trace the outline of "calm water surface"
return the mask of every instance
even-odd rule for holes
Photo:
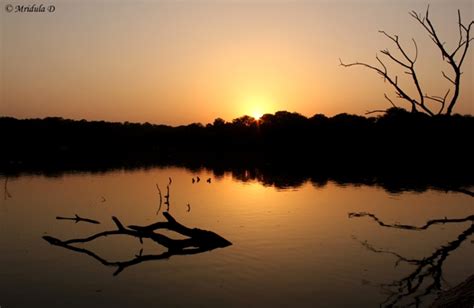
[[[195,173],[181,168],[157,168],[152,170],[118,171],[101,174],[73,174],[60,177],[26,176],[2,179],[3,193],[0,209],[0,307],[131,307],[150,306],[173,307],[247,306],[254,307],[377,307],[393,294],[394,289],[383,285],[401,280],[415,271],[418,265],[398,261],[398,256],[380,251],[390,251],[409,259],[421,259],[429,257],[438,249],[457,239],[460,234],[471,226],[471,222],[435,225],[421,232],[382,227],[369,217],[349,218],[349,212],[371,212],[387,224],[422,225],[431,219],[465,217],[473,214],[473,198],[465,194],[430,191],[422,193],[407,192],[395,195],[375,187],[342,186],[331,183],[317,188],[309,182],[297,188],[284,190],[254,182],[240,182],[228,174],[218,178],[205,171]],[[155,184],[159,184],[164,195],[169,176],[172,178],[169,212],[185,226],[213,231],[232,242],[231,246],[193,255],[175,256],[168,259],[143,262],[127,268],[117,276],[113,276],[116,268],[104,265],[87,255],[49,244],[41,236],[49,235],[64,240],[89,236],[95,233],[116,228],[110,217],[116,216],[126,225],[145,225],[165,220],[162,213],[167,208],[164,204],[158,214],[159,198]],[[134,259],[142,248],[144,254],[158,254],[166,250],[150,240],[141,241],[130,236],[118,235],[99,238],[89,243],[75,245],[88,249],[110,261]],[[456,286],[474,273],[474,253],[473,236],[469,235],[455,250],[450,251],[442,266],[444,288]],[[76,214],[100,221],[100,225],[56,219],[56,215],[72,217]],[[421,306],[429,305],[434,296],[422,297]],[[410,303],[415,297],[409,295],[398,304]],[[200,175],[201,182],[193,184],[192,178]],[[428,276],[420,290],[432,282]],[[212,183],[205,182],[211,176]]]

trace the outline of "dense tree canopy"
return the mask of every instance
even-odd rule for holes
[[[341,168],[375,168],[423,166],[430,169],[442,168],[456,172],[454,166],[469,163],[473,153],[469,146],[470,134],[474,129],[474,122],[471,116],[440,116],[433,117],[420,113],[413,114],[399,108],[391,108],[382,116],[372,117],[344,114],[329,117],[319,114],[308,118],[300,114],[283,111],[264,115],[257,120],[247,115],[227,122],[219,118],[205,126],[199,123],[175,127],[145,123],[116,123],[100,121],[70,120],[60,118],[28,119],[0,118],[0,129],[3,133],[3,149],[0,153],[0,165],[4,167],[31,162],[53,164],[64,162],[74,162],[103,164],[112,162],[141,163],[148,161],[193,161],[197,163],[204,160],[222,161],[226,160],[241,161],[243,157],[258,156],[260,160],[283,163],[319,164]]]

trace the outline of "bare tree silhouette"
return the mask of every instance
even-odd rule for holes
[[[376,248],[366,241],[359,241],[362,245],[371,251],[378,253],[383,253],[392,255],[397,257],[396,266],[401,262],[403,262],[414,265],[415,269],[407,276],[399,280],[386,284],[380,286],[391,295],[380,305],[383,307],[392,307],[398,304],[403,300],[410,301],[408,305],[418,307],[422,302],[423,297],[441,291],[443,282],[442,271],[443,265],[450,253],[457,249],[468,237],[474,233],[474,214],[464,218],[447,219],[449,218],[429,220],[422,226],[417,226],[398,224],[389,224],[385,223],[374,214],[363,212],[358,213],[349,213],[349,218],[366,217],[370,217],[381,226],[390,228],[394,228],[413,231],[420,231],[425,230],[434,225],[439,224],[449,224],[456,223],[471,222],[471,225],[465,230],[454,240],[436,249],[430,256],[419,259],[407,258],[395,252]],[[474,293],[472,286],[469,292]]]
[[[69,250],[85,254],[90,256],[106,266],[111,266],[117,268],[113,275],[116,276],[126,268],[146,261],[159,260],[167,259],[175,255],[189,255],[196,254],[232,245],[233,244],[219,235],[213,232],[196,228],[191,229],[179,223],[167,212],[162,212],[167,221],[163,222],[159,222],[146,226],[137,226],[131,225],[125,228],[116,216],[111,218],[118,229],[100,232],[84,238],[76,238],[63,241],[50,236],[42,236],[51,245],[62,247]],[[168,251],[155,255],[143,255],[143,248],[133,259],[125,261],[112,261],[105,259],[88,249],[75,246],[75,244],[87,243],[99,238],[110,236],[111,235],[126,235],[138,238],[142,244],[145,237],[152,240],[158,244],[168,248]],[[172,239],[154,231],[160,229],[167,229],[188,237],[184,239]]]
[[[398,35],[390,35],[383,31],[378,31],[389,39],[394,42],[402,57],[397,57],[387,49],[379,51],[392,61],[404,69],[406,74],[410,75],[417,92],[417,98],[408,94],[407,89],[403,89],[398,82],[398,76],[394,76],[389,74],[386,64],[377,55],[376,59],[381,66],[376,66],[361,62],[344,63],[340,59],[340,63],[342,67],[361,66],[368,68],[374,71],[378,74],[394,88],[398,97],[410,103],[412,112],[422,111],[431,116],[444,113],[450,116],[459,96],[462,72],[461,68],[473,38],[470,38],[470,31],[474,21],[472,21],[467,24],[463,24],[460,11],[458,9],[458,19],[459,39],[457,45],[452,51],[448,51],[444,41],[439,36],[429,16],[429,5],[424,16],[414,11],[410,12],[410,16],[414,18],[427,32],[430,38],[435,44],[441,52],[442,59],[448,63],[452,69],[455,77],[451,77],[442,70],[442,76],[453,86],[445,92],[444,96],[429,95],[423,91],[415,68],[415,64],[418,58],[418,47],[415,39],[412,39],[414,46],[414,54],[412,57],[400,43]],[[433,107],[426,104],[427,100],[438,103],[440,107],[436,112]],[[383,94],[393,107],[397,107],[389,97],[385,94]],[[448,104],[448,97],[453,87],[454,90]],[[383,112],[386,110],[374,110],[366,113]]]

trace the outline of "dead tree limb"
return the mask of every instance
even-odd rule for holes
[[[369,110],[371,111],[367,111],[366,110],[365,115],[368,115],[376,113],[385,113],[388,111],[386,110]]]
[[[156,187],[158,191],[159,195],[159,205],[158,209],[156,213],[158,216],[159,211],[160,212],[162,205],[162,195],[161,190],[158,184],[156,184]]]
[[[75,214],[75,217],[65,217],[57,216],[56,219],[59,220],[70,220],[75,221],[75,223],[81,222],[85,222],[95,224],[100,224],[100,222],[92,219],[87,218],[83,218]]]
[[[167,207],[167,211],[171,210],[170,209],[170,187],[172,183],[172,180],[170,176],[169,178],[169,182],[166,188],[166,193],[164,197],[165,201],[164,203]],[[160,194],[161,196],[161,193]]]
[[[410,75],[418,96],[417,98],[410,96],[406,90],[401,88],[398,82],[398,76],[390,76],[384,62],[376,54],[376,59],[381,66],[376,66],[361,62],[345,63],[340,60],[340,65],[344,67],[358,66],[362,66],[374,71],[378,74],[393,87],[398,97],[410,103],[412,112],[416,112],[419,110],[431,116],[438,114],[442,114],[445,108],[448,97],[450,93],[450,89],[447,90],[444,96],[429,95],[423,92],[415,66],[418,56],[418,47],[416,41],[412,39],[414,47],[414,56],[410,57],[405,49],[400,43],[398,35],[390,35],[383,31],[378,31],[394,43],[402,57],[397,57],[387,49],[379,50],[382,54],[399,66],[404,69],[406,74]],[[462,23],[460,11],[458,9],[458,17],[459,39],[457,47],[452,52],[448,52],[444,43],[440,39],[437,32],[430,19],[428,6],[424,17],[420,14],[414,11],[410,12],[410,16],[420,23],[427,32],[429,36],[441,52],[442,58],[452,67],[454,74],[454,78],[449,77],[443,70],[442,76],[449,81],[454,88],[454,92],[446,109],[445,113],[450,116],[459,96],[461,76],[461,67],[469,48],[469,44],[472,39],[470,36],[471,27],[474,23],[473,21],[466,25]],[[426,100],[439,103],[440,107],[437,112],[433,111],[430,107],[425,104]],[[461,56],[456,57],[459,51]],[[394,105],[390,99],[389,102]]]
[[[451,67],[454,74],[454,78],[449,77],[442,71],[442,76],[452,83],[454,87],[454,92],[446,111],[447,116],[451,114],[459,96],[461,76],[462,74],[461,67],[464,61],[470,45],[470,42],[474,39],[470,37],[471,26],[474,25],[474,21],[470,22],[466,25],[462,23],[460,10],[458,10],[458,21],[459,39],[457,45],[453,51],[449,52],[446,48],[444,41],[440,39],[438,34],[430,19],[429,12],[429,5],[424,16],[420,13],[413,11],[410,14],[415,20],[419,22],[422,27],[427,31],[429,36],[441,52],[442,57]],[[460,53],[457,60],[456,58],[459,51]],[[443,106],[446,99],[446,97],[443,102]]]
[[[167,207],[167,211],[169,211],[170,205],[170,196],[169,185],[166,187],[167,191],[164,197],[165,198],[165,202],[164,203]]]
[[[229,246],[231,243],[219,235],[213,232],[196,228],[189,228],[179,223],[167,212],[162,212],[167,221],[159,222],[146,226],[132,226],[125,227],[117,217],[111,217],[117,229],[100,232],[84,238],[77,238],[66,240],[62,240],[49,236],[45,236],[42,238],[52,245],[57,246],[88,255],[99,261],[102,265],[117,267],[114,275],[118,274],[126,268],[130,266],[138,264],[145,261],[166,259],[176,255],[191,255]],[[74,246],[74,244],[80,244],[90,242],[96,239],[109,236],[112,235],[126,235],[138,238],[142,244],[142,238],[147,238],[167,248],[169,250],[159,255],[143,255],[143,250],[131,260],[125,261],[110,261],[103,258],[92,251],[85,248]],[[166,229],[174,231],[188,237],[184,239],[173,239],[159,233],[154,232],[159,229]]]

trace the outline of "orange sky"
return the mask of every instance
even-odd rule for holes
[[[383,97],[384,91],[395,99],[392,89],[372,72],[359,68],[341,68],[338,59],[375,63],[376,50],[388,48],[395,50],[388,40],[378,33],[379,28],[400,35],[402,42],[408,46],[412,37],[417,39],[420,52],[419,66],[422,86],[432,95],[444,95],[449,85],[441,75],[441,70],[451,73],[448,66],[440,60],[439,53],[418,24],[407,14],[412,9],[423,11],[426,7],[426,1],[379,1],[241,0],[127,1],[52,1],[57,9],[54,13],[8,13],[3,9],[7,3],[19,4],[23,1],[2,1],[1,25],[1,92],[0,115],[24,118],[54,116],[77,119],[163,123],[175,125],[196,122],[208,123],[218,116],[228,121],[244,114],[251,115],[282,110],[295,111],[307,116],[317,113],[332,115],[343,112],[364,114],[366,110],[386,108],[388,104]],[[472,0],[430,0],[432,19],[449,46],[457,43],[457,8],[461,8],[464,21],[471,21],[474,17]],[[465,61],[461,96],[454,112],[473,114],[474,57],[472,51]],[[408,78],[401,83],[411,87]]]

